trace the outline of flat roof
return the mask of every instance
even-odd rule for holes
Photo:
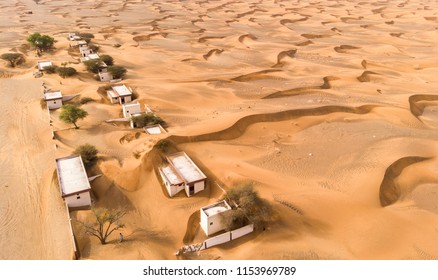
[[[73,155],[71,156],[56,159],[56,163],[59,182],[63,198],[65,196],[91,190],[89,181],[80,155]]]
[[[43,68],[48,66],[52,66],[52,62],[50,61],[38,61],[38,67],[40,70],[43,69]]]
[[[168,156],[168,159],[182,178],[188,183],[199,181],[206,179],[206,177],[203,173],[194,163],[188,156],[185,152],[180,152]]]
[[[164,130],[161,125],[157,124],[158,125],[155,125],[144,127],[144,130],[149,134],[160,134],[164,132]]]
[[[111,96],[111,98],[117,98],[120,96],[116,95],[116,93],[112,90],[107,90],[107,94]]]
[[[201,208],[202,211],[208,216],[212,216],[226,211],[231,210],[231,208],[228,203],[224,200],[218,202]]]
[[[184,182],[179,176],[174,169],[170,166],[165,166],[167,167],[161,167],[160,170],[167,180],[169,182],[173,185],[178,185],[183,183]]]
[[[99,57],[99,55],[95,53],[91,53],[93,54],[89,54],[88,57],[90,59],[98,59]]]
[[[112,86],[113,91],[119,96],[127,96],[132,95],[132,92],[125,86],[127,85],[114,85],[116,86]]]
[[[138,108],[139,112],[141,112],[141,108],[140,103],[136,102],[138,103],[128,103],[122,104],[123,107],[128,108]]]
[[[62,95],[61,91],[55,91],[51,92],[45,92],[44,94],[44,98],[45,100],[62,99]]]

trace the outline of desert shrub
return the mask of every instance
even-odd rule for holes
[[[83,162],[85,167],[91,167],[95,162],[96,164],[98,151],[96,147],[92,145],[87,143],[79,146],[75,149],[74,154],[78,154],[81,155],[82,159]]]
[[[52,74],[56,72],[56,69],[59,68],[53,65],[51,66],[47,66],[43,68],[44,71],[49,74]]]
[[[133,155],[135,159],[139,159],[141,155],[141,152],[139,151],[135,151],[134,153],[133,151]]]
[[[131,118],[136,128],[137,127],[143,127],[151,125],[162,124],[164,124],[164,122],[161,118],[157,116],[153,113],[149,112],[150,113],[142,113],[141,115],[135,116],[134,116]]]
[[[83,39],[91,39],[95,37],[93,34],[89,33],[78,33],[77,35],[79,36]]]
[[[90,48],[93,52],[97,52],[100,48],[99,46],[92,44],[88,44],[89,50]]]
[[[256,192],[251,184],[236,186],[228,190],[224,198],[233,209],[224,213],[224,222],[228,230],[233,230],[251,223],[254,224],[254,229],[260,229],[265,227],[272,219],[272,209],[268,202],[262,199],[257,192]]]
[[[54,70],[63,78],[72,76],[76,74],[77,72],[75,68],[69,67],[65,67],[59,67]]]
[[[171,142],[167,139],[162,139],[158,141],[154,146],[155,147],[162,152],[165,153],[167,152],[171,145]]]
[[[85,97],[83,98],[78,102],[81,104],[85,104],[91,102],[92,102],[95,100],[89,97]]]

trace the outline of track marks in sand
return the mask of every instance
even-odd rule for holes
[[[327,76],[323,78],[324,83],[323,84],[319,86],[303,87],[286,90],[280,91],[275,92],[264,97],[262,99],[278,98],[295,95],[309,91],[325,89],[330,89],[331,87],[330,81],[336,80],[340,79],[337,77],[331,76]]]
[[[397,182],[397,178],[400,176],[404,169],[414,164],[425,161],[430,159],[430,158],[414,156],[408,156],[410,157],[405,157],[398,160],[393,163],[387,168],[379,190],[379,195],[381,206],[384,207],[391,205],[396,202],[400,198],[401,194],[401,190]]]

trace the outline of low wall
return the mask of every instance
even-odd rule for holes
[[[243,236],[248,234],[254,231],[253,223],[249,225],[245,226],[235,230],[224,233],[214,237],[208,239],[203,242],[199,248],[199,250],[203,250],[211,247],[214,246],[225,243]]]

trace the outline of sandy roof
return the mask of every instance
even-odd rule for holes
[[[62,99],[62,95],[61,91],[55,91],[51,92],[45,92],[44,94],[44,98],[45,100]]]
[[[183,177],[187,184],[188,183],[194,182],[202,180],[207,178],[206,177],[203,173],[193,162],[187,155],[185,152],[180,152],[168,156],[168,159],[172,164],[175,169],[181,177]]]
[[[90,190],[91,189],[85,169],[80,155],[74,155],[68,157],[60,158],[56,159],[56,163],[59,183],[60,185],[62,196],[66,196],[84,191]]]
[[[163,130],[165,130],[161,127],[162,126],[158,124],[156,125],[148,126],[144,128],[145,132],[147,132],[149,134],[160,134],[164,132]]]
[[[231,208],[228,203],[224,200],[218,202],[201,208],[202,211],[208,216],[212,216],[226,211],[231,210]]]
[[[38,64],[38,68],[39,70],[43,70],[45,67],[52,66],[52,62],[50,61],[39,61]]]
[[[127,85],[114,85],[116,86],[112,86],[113,91],[119,96],[127,96],[132,95],[132,92],[125,86]]]
[[[123,107],[126,109],[134,110],[137,109],[136,111],[141,112],[141,107],[139,103],[138,102],[136,103],[132,103],[122,104],[122,108]]]
[[[183,182],[183,181],[176,172],[171,166],[167,166],[165,167],[161,167],[160,170],[165,177],[166,177],[167,181],[174,185],[182,184]]]
[[[94,53],[93,54],[89,54],[87,57],[90,59],[98,59],[99,57],[99,55]]]

